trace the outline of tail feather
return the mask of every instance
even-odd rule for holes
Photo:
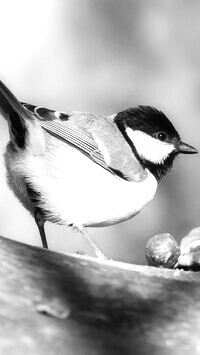
[[[12,134],[11,136],[11,140],[20,148],[25,148],[27,130],[26,125],[26,120],[29,119],[33,119],[32,115],[28,112],[18,100],[3,83],[4,82],[0,81],[0,111],[5,115],[7,120],[8,120],[10,128]]]

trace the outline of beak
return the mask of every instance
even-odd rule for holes
[[[179,146],[178,147],[178,153],[189,154],[194,154],[198,153],[198,150],[197,150],[193,147],[183,142],[180,142]]]

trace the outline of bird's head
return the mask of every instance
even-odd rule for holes
[[[149,169],[158,181],[171,169],[174,159],[179,153],[188,154],[192,154],[197,153],[197,150],[188,144],[182,142],[178,133],[168,118],[161,111],[149,106],[139,106],[139,107],[126,110],[116,114],[114,120],[124,137],[131,147],[134,153],[144,167]]]

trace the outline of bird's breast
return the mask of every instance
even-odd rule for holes
[[[41,206],[47,213],[48,220],[55,220],[63,224],[72,224],[76,226],[102,226],[117,223],[132,217],[140,211],[154,196],[157,186],[157,182],[151,173],[147,172],[145,179],[139,182],[127,181],[117,177],[93,162],[77,150],[61,142],[53,146],[46,151],[45,155],[37,155],[26,154],[18,165],[22,175],[26,177],[35,191],[39,193],[41,197]]]

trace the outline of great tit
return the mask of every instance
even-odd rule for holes
[[[164,113],[150,106],[142,106],[131,108],[110,116],[106,116],[74,111],[68,114],[20,102],[16,98],[2,82],[0,82],[0,110],[7,120],[10,134],[10,139],[5,152],[5,161],[8,185],[23,205],[34,217],[40,232],[43,247],[48,248],[44,227],[45,221],[66,225],[78,229],[88,240],[99,258],[105,257],[87,233],[85,227],[112,225],[127,220],[139,213],[154,197],[158,183],[165,174],[171,169],[174,159],[179,153],[192,154],[197,153],[196,149],[181,141],[179,134]]]

